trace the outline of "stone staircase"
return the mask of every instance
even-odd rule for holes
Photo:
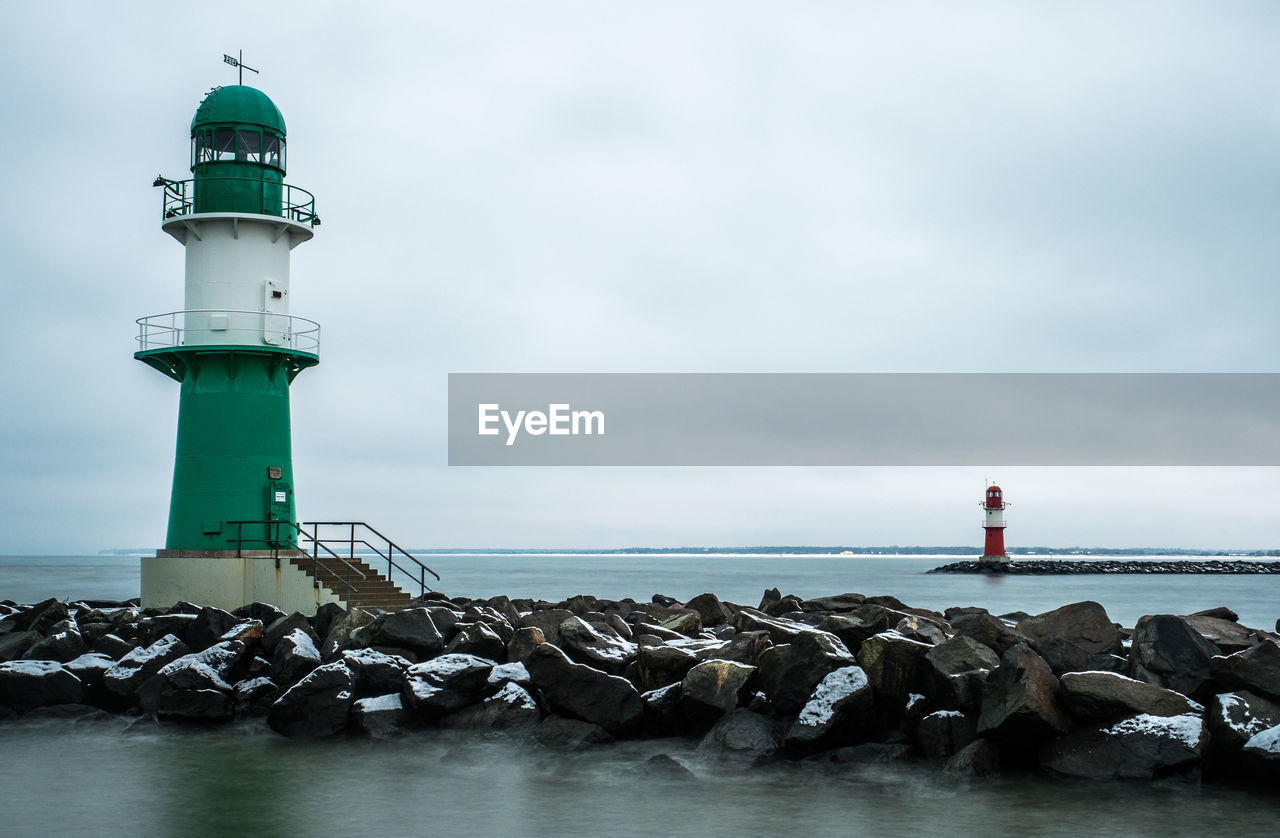
[[[345,583],[348,569],[342,562],[331,557],[321,559],[322,567],[317,567],[309,556],[291,556],[289,562],[320,582],[323,587],[351,607],[367,609],[378,608],[390,611],[409,607],[412,597],[398,588],[395,584],[359,558],[342,560],[366,575],[363,579],[352,572],[350,583],[355,590],[350,592]]]

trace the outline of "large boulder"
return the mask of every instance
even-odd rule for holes
[[[205,606],[195,617],[187,627],[184,637],[186,643],[194,651],[202,651],[220,641],[225,633],[239,622],[239,618],[230,613],[218,608]]]
[[[393,693],[399,693],[406,673],[411,663],[403,657],[385,654],[372,649],[344,650],[341,658],[353,675],[353,684],[357,697],[375,697]]]
[[[0,705],[21,713],[41,707],[81,703],[85,694],[83,682],[58,662],[28,660],[0,663]]]
[[[546,642],[550,642],[557,645],[561,643],[559,632],[560,625],[575,615],[567,609],[553,608],[529,612],[522,616],[516,628],[531,627],[540,630]]]
[[[1267,729],[1280,724],[1280,704],[1248,691],[1241,691],[1217,694],[1206,717],[1209,728],[1212,751],[1217,755],[1227,758],[1237,755],[1251,737]]]
[[[1111,672],[1090,671],[1065,673],[1060,680],[1065,705],[1075,718],[1085,722],[1112,721],[1135,715],[1171,716],[1202,713],[1204,708],[1177,692]]]
[[[635,661],[628,667],[627,676],[641,691],[655,690],[681,681],[685,675],[699,660],[692,652],[676,647],[664,645],[655,646],[639,646]]]
[[[851,743],[872,727],[873,692],[866,674],[859,666],[846,666],[831,672],[819,683],[786,734],[785,741],[790,750],[804,752],[821,750]]]
[[[104,676],[103,683],[109,693],[121,700],[128,702],[132,701],[138,688],[167,664],[190,653],[190,649],[174,635],[166,635],[148,646],[136,648],[121,658]]]
[[[1026,644],[1017,644],[1002,654],[1000,665],[989,676],[984,686],[982,704],[978,724],[978,734],[997,738],[1008,750],[1027,751],[1046,738],[1066,731],[1069,727],[1069,720],[1061,701],[1061,688],[1047,663]]]
[[[84,686],[84,702],[93,706],[100,706],[109,702],[103,681],[106,673],[116,663],[109,655],[89,652],[63,665],[65,669],[80,680]]]
[[[969,743],[946,760],[939,769],[939,781],[945,785],[962,785],[978,782],[999,775],[1001,763],[999,748],[991,740],[979,738]]]
[[[303,629],[295,628],[275,643],[271,664],[271,678],[277,684],[287,687],[295,684],[321,664],[321,655],[315,644],[313,636]]]
[[[615,736],[627,732],[639,725],[644,716],[644,706],[639,693],[629,681],[571,661],[555,644],[543,643],[524,661],[533,683],[555,710],[600,726]]]
[[[375,618],[373,614],[360,608],[352,608],[343,615],[333,620],[321,646],[322,658],[327,662],[335,660],[345,651],[356,646],[355,632],[373,623]]]
[[[271,706],[279,697],[281,690],[269,677],[261,676],[243,680],[234,685],[232,697],[234,718],[260,717],[267,714]]]
[[[1229,688],[1244,689],[1268,696],[1274,700],[1280,700],[1280,647],[1275,640],[1265,640],[1251,648],[1228,656],[1211,658],[1210,667],[1216,681]]]
[[[1085,601],[1071,604],[1025,619],[1018,623],[1017,629],[1049,664],[1056,674],[1090,669],[1090,656],[1114,655],[1122,650],[1122,639],[1119,631],[1098,602]]]
[[[449,654],[409,667],[404,678],[402,692],[406,708],[416,715],[433,720],[458,711],[479,701],[495,663],[472,655],[460,654]]]
[[[411,724],[411,716],[404,707],[402,695],[397,692],[355,700],[352,705],[350,718],[352,730],[368,736],[383,737],[395,735],[404,731]]]
[[[1045,746],[1040,755],[1041,766],[1055,774],[1094,779],[1148,779],[1182,773],[1198,767],[1207,739],[1204,721],[1197,715],[1162,716],[1137,715],[1108,726],[1079,729]]]
[[[465,708],[440,720],[440,727],[455,729],[490,730],[506,730],[536,725],[542,719],[542,713],[537,701],[526,688],[515,682],[507,682],[498,692],[479,703]]]
[[[30,646],[21,657],[30,660],[47,660],[65,663],[75,659],[87,651],[87,646],[74,620],[65,619],[50,627],[47,636]]]
[[[142,711],[162,718],[193,721],[221,721],[232,717],[234,709],[232,679],[226,673],[241,671],[247,648],[241,641],[222,641],[199,652],[187,654],[163,666],[140,686],[137,693]]]
[[[941,710],[927,714],[920,721],[916,729],[916,738],[929,761],[935,765],[940,765],[967,746],[975,740],[977,719],[975,715],[962,713],[955,710]]]
[[[274,730],[288,737],[321,737],[334,735],[346,728],[353,699],[352,674],[341,661],[320,666],[282,694],[271,707],[267,716],[268,725]]]
[[[824,618],[818,625],[818,629],[835,635],[851,650],[860,648],[862,643],[871,637],[890,628],[887,612],[882,611],[866,616],[855,614],[833,614]]]
[[[714,718],[743,704],[750,694],[749,686],[756,671],[755,667],[731,661],[719,660],[708,660],[691,667],[681,681],[681,696],[686,712],[692,717]]]
[[[261,643],[268,656],[273,653],[276,645],[281,639],[299,629],[307,633],[315,644],[319,646],[319,640],[306,616],[299,612],[293,612],[266,625]]]
[[[460,630],[447,645],[445,649],[446,654],[454,653],[469,654],[495,661],[505,661],[507,656],[506,643],[493,627],[483,622],[475,622],[468,624],[458,624]]]
[[[775,755],[781,744],[776,722],[771,718],[744,708],[737,708],[724,716],[710,729],[698,745],[698,752],[719,760],[740,761],[753,764],[767,761]]]
[[[924,678],[928,694],[937,707],[949,709],[975,710],[980,707],[982,686],[990,672],[999,666],[1000,658],[992,649],[965,635],[957,635],[926,651],[923,657],[925,663]]]
[[[685,604],[687,608],[697,613],[703,626],[711,627],[723,624],[732,619],[733,611],[727,607],[712,593],[705,593],[694,597]]]
[[[789,620],[772,617],[755,609],[743,607],[733,617],[733,627],[739,632],[764,631],[768,633],[772,643],[781,645],[790,643],[800,635],[814,631],[812,627]]]
[[[855,664],[854,658],[839,639],[827,633],[810,630],[796,635],[790,643],[769,647],[760,656],[757,686],[765,694],[779,713],[788,715],[800,712],[817,686],[830,672]]]
[[[603,633],[579,617],[571,616],[562,622],[558,629],[561,649],[573,660],[617,676],[624,673],[629,663],[636,658],[638,652],[637,645],[610,634]]]
[[[1241,625],[1236,620],[1210,614],[1196,614],[1184,617],[1188,625],[1217,648],[1221,654],[1228,655],[1251,648],[1259,641],[1258,632]]]
[[[1001,655],[1011,647],[1028,641],[1021,633],[1012,628],[1001,619],[986,612],[977,612],[958,616],[950,623],[955,634],[968,636],[989,647]]]
[[[428,657],[443,653],[446,644],[445,637],[436,625],[429,608],[417,607],[380,615],[368,627],[371,646],[406,649]]]
[[[705,646],[696,649],[692,642],[680,647],[692,652],[700,660],[710,660],[715,659],[732,661],[750,666],[758,666],[760,657],[772,644],[767,632],[760,631],[746,632],[737,632],[730,629],[733,633],[728,639],[719,642],[707,641]]]
[[[1280,766],[1280,724],[1254,734],[1244,745],[1243,752],[1259,760],[1271,767]]]
[[[876,712],[882,723],[889,727],[895,727],[904,719],[909,698],[913,694],[924,692],[925,676],[925,656],[934,646],[889,631],[878,634],[865,641],[860,648],[857,661],[867,675],[875,696]]]
[[[1207,700],[1212,694],[1210,660],[1218,653],[1218,649],[1195,630],[1184,618],[1171,615],[1148,615],[1139,619],[1133,631],[1130,656],[1130,677],[1167,688],[1199,700]]]
[[[523,662],[538,645],[548,641],[540,628],[532,626],[516,628],[512,637],[507,644],[506,654],[508,662]]]

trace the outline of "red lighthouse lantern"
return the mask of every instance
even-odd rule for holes
[[[1004,509],[1009,505],[1004,501],[1002,489],[997,485],[993,484],[987,487],[984,500],[980,504],[984,511],[983,527],[985,532],[984,552],[980,562],[987,564],[1007,564],[1009,559],[1005,551],[1004,540],[1004,530],[1006,526],[1004,518]]]

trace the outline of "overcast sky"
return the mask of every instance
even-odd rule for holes
[[[296,491],[303,520],[364,519],[413,547],[583,547],[800,544],[977,544],[983,478],[999,479],[1011,502],[1009,544],[1267,548],[1280,546],[1280,471],[1273,468],[449,468],[446,464],[446,375],[451,372],[1277,372],[1277,305],[1280,252],[1280,6],[1273,3],[590,3],[539,3],[45,3],[0,5],[1,263],[5,326],[0,332],[0,553],[52,553],[163,545],[174,450],[178,386],[132,358],[136,317],[182,308],[183,248],[161,231],[156,174],[188,178],[189,121],[206,90],[236,80],[220,56],[239,49],[288,122],[288,181],[314,192],[324,224],[292,255],[291,312],[323,324],[322,362],[292,387]]]

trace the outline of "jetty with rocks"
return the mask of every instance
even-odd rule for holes
[[[1104,574],[1267,574],[1280,573],[1280,561],[1230,560],[1037,560],[1019,559],[997,563],[970,560],[955,562],[932,569],[927,573],[995,573],[1013,575]]]
[[[1280,634],[1244,626],[1227,607],[1188,615],[1145,615],[1130,629],[1114,623],[1097,602],[1079,602],[1036,615],[959,607],[940,612],[911,607],[891,596],[840,595],[803,599],[773,589],[754,607],[732,604],[707,593],[684,602],[656,594],[650,603],[579,596],[557,603],[500,596],[482,600],[431,593],[403,609],[389,612],[322,606],[314,615],[287,614],[260,602],[230,612],[183,602],[163,612],[124,602],[48,600],[34,605],[0,604],[0,725],[24,718],[127,714],[172,725],[261,724],[286,737],[404,736],[426,729],[473,731],[573,751],[628,738],[683,738],[710,760],[745,766],[801,760],[842,765],[918,764],[947,782],[972,782],[1027,770],[1065,777],[1231,783],[1273,790],[1280,773]]]

